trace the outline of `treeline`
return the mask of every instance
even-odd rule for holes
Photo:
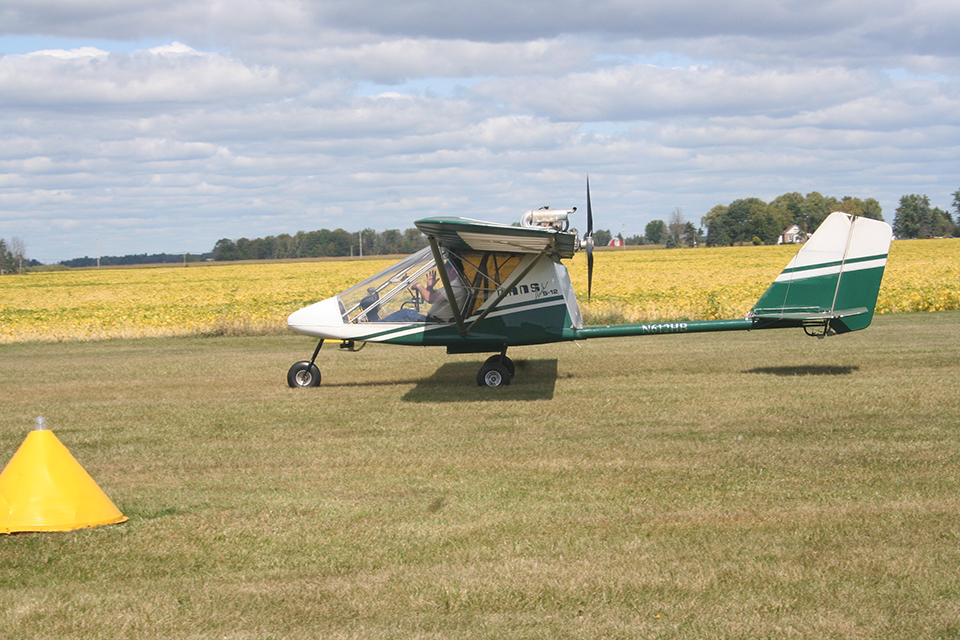
[[[758,198],[737,199],[728,205],[717,205],[702,218],[702,224],[706,229],[705,242],[707,246],[726,246],[743,243],[766,244],[776,244],[785,230],[795,223],[803,233],[812,233],[830,213],[837,211],[879,220],[883,219],[881,207],[877,199],[869,198],[865,200],[848,196],[839,199],[813,192],[804,196],[795,191],[780,196],[768,203]]]
[[[871,198],[863,199],[847,196],[840,199],[814,192],[803,195],[797,192],[782,194],[769,203],[757,198],[738,199],[727,205],[717,205],[701,218],[701,228],[686,220],[680,207],[673,210],[667,221],[653,220],[646,225],[644,235],[625,237],[618,235],[625,245],[662,244],[669,248],[683,246],[727,246],[735,244],[776,244],[794,223],[799,228],[798,241],[812,233],[830,213],[838,211],[869,218],[884,220],[878,200]],[[928,195],[910,194],[901,197],[892,226],[896,238],[960,237],[960,189],[952,194],[954,214],[931,205]],[[594,233],[595,244],[605,246],[613,237],[609,230],[600,230]]]
[[[845,196],[841,200],[814,192],[804,196],[794,192],[782,195],[768,204],[757,198],[737,200],[728,205],[717,205],[701,220],[707,230],[705,239],[708,246],[723,246],[738,243],[772,244],[777,242],[781,234],[794,223],[804,234],[812,233],[831,212],[838,211],[874,219],[883,220],[880,204],[874,198],[862,199]],[[902,196],[896,209],[892,226],[895,237],[903,239],[941,237],[960,237],[960,189],[952,194],[955,219],[948,211],[932,206],[927,195],[912,194]]]
[[[738,199],[727,205],[717,205],[701,218],[701,226],[697,227],[685,217],[681,208],[675,208],[666,221],[658,219],[648,223],[642,236],[620,237],[626,245],[663,244],[666,248],[706,246],[728,246],[736,244],[777,244],[786,230],[795,223],[803,234],[811,234],[830,213],[840,211],[860,216],[883,220],[880,203],[871,197],[865,200],[848,196],[839,199],[813,191],[805,196],[797,192],[782,194],[769,203],[759,198]],[[603,240],[612,239],[608,231]]]
[[[308,232],[299,231],[295,235],[285,234],[252,239],[242,238],[235,241],[226,237],[216,242],[211,257],[218,261],[337,257],[356,255],[379,255],[412,253],[426,246],[427,241],[417,228],[409,228],[402,232],[396,229],[379,232],[372,229],[366,229],[358,233],[351,233],[341,229],[332,230],[324,229]]]
[[[178,263],[203,261],[210,258],[212,254],[169,254],[165,253],[157,254],[147,254],[130,254],[122,256],[103,256],[99,258],[92,258],[88,256],[62,261],[57,264],[72,268],[76,268],[100,266],[111,266]]]

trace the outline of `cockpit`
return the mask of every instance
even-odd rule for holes
[[[381,322],[453,322],[453,312],[442,304],[428,298],[423,293],[436,290],[446,299],[445,287],[438,276],[434,255],[428,246],[338,295],[344,323]],[[496,252],[456,251],[442,248],[441,252],[448,281],[456,298],[457,310],[463,318],[468,318],[479,309],[518,266],[524,256]]]

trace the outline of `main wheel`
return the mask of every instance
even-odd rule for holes
[[[487,361],[480,369],[477,376],[477,382],[478,386],[495,387],[509,385],[512,377],[508,369],[503,365],[498,362],[491,362]]]
[[[516,374],[516,368],[514,363],[508,356],[503,356],[501,361],[501,355],[495,355],[488,358],[485,362],[485,364],[496,363],[500,363],[504,365],[509,373],[511,378]]]
[[[318,367],[308,361],[302,361],[294,364],[289,370],[287,376],[288,385],[293,388],[316,387],[320,385],[321,379],[321,374]]]

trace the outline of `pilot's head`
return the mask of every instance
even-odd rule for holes
[[[445,267],[448,275],[451,280],[459,277],[459,271],[458,266],[454,263],[454,259],[450,258],[445,261]]]

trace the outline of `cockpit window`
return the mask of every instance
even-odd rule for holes
[[[414,282],[424,281],[428,272],[435,267],[435,261],[429,247],[419,251],[339,294],[340,300],[345,310],[344,321],[348,323],[365,322],[378,322],[402,309],[419,310],[423,303],[415,299],[411,289]]]

